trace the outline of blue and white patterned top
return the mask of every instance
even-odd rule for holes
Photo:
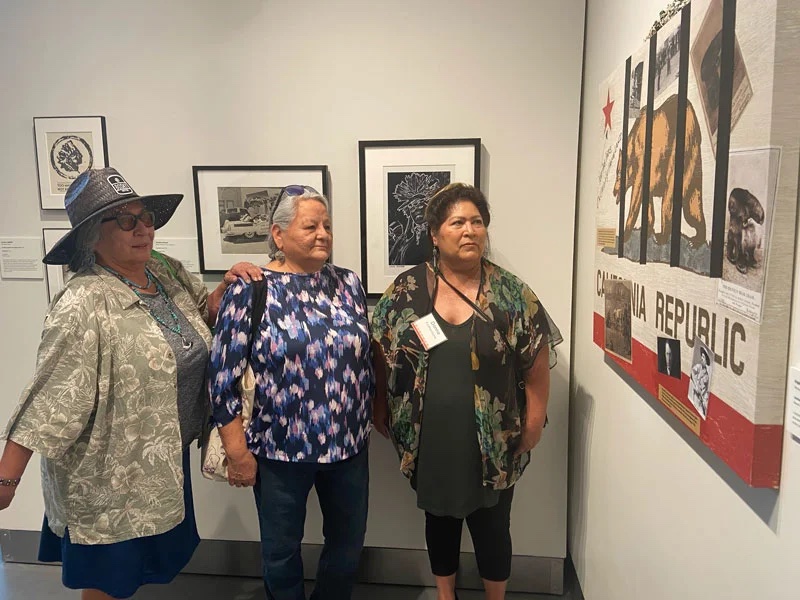
[[[267,282],[266,308],[253,347],[253,368],[256,379],[256,395],[251,423],[245,433],[249,449],[257,456],[281,461],[330,463],[353,457],[366,445],[371,427],[371,414],[375,385],[365,296],[360,280],[352,271],[327,264],[314,274],[283,273],[262,269]],[[252,287],[240,280],[228,287],[223,297],[211,350],[208,375],[213,417],[218,426],[225,425],[242,412],[238,382],[247,367],[247,350],[251,334]]]

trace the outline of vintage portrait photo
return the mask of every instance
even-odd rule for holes
[[[722,38],[722,0],[711,0],[696,37],[691,44],[690,57],[701,99],[704,113],[713,149],[716,153],[716,142],[719,125],[720,87]],[[733,130],[741,114],[752,97],[753,91],[738,41],[734,39],[733,92],[730,130]],[[693,14],[692,19],[701,17]]]
[[[429,259],[432,252],[432,244],[424,218],[424,214],[429,198],[440,188],[450,183],[451,175],[449,171],[416,172],[399,171],[387,173],[387,228],[388,262],[391,266],[417,264]]]
[[[605,305],[605,351],[627,362],[632,362],[631,299],[631,282],[627,280],[608,279],[603,282]]]
[[[658,32],[655,65],[654,97],[656,98],[674,82],[678,79],[680,63],[680,50],[681,28],[680,24],[676,28],[664,35],[663,30]],[[680,23],[680,14],[673,18]]]
[[[643,74],[644,66],[644,61],[637,61],[631,68],[628,103],[629,111],[629,118],[634,118],[640,111],[642,107]]]
[[[278,187],[251,188],[247,187],[218,187],[217,191],[219,207],[219,217],[221,238],[220,249],[221,254],[267,253],[267,240],[270,233],[272,211],[282,188]]]
[[[725,261],[723,265],[723,279],[759,293],[763,290],[765,263],[769,246],[773,207],[780,160],[780,148],[765,148],[761,149],[731,152],[729,156],[728,195],[726,218]]]
[[[691,370],[689,378],[688,398],[701,417],[705,420],[707,416],[710,387],[713,371],[715,355],[706,344],[696,337]]]
[[[90,168],[102,168],[108,164],[105,117],[34,117],[34,129],[40,192],[40,204],[42,209],[64,209],[64,195],[71,184],[81,173]]]
[[[722,267],[722,279],[718,291],[718,299],[721,304],[754,320],[760,321],[762,298],[765,282],[767,261],[771,239],[772,219],[780,161],[780,148],[763,148],[730,152],[726,211],[724,257]]]
[[[680,341],[672,338],[657,337],[657,346],[658,371],[663,374],[677,379],[681,379],[681,366]]]

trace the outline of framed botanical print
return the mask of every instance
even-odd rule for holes
[[[451,183],[460,182],[480,187],[480,138],[455,139],[359,141],[359,150],[362,251],[362,280],[368,297],[375,298],[380,296],[397,275],[406,269],[430,258],[432,247],[424,215],[428,200],[440,188]]]

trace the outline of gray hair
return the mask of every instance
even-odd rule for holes
[[[321,194],[307,191],[300,195],[295,196],[287,195],[282,199],[279,197],[280,202],[277,206],[273,215],[271,225],[277,225],[281,231],[286,230],[297,215],[298,206],[301,201],[312,200],[322,203],[328,213],[329,211],[329,203],[326,197]],[[282,262],[286,259],[283,251],[279,250],[271,232],[267,238],[268,254],[274,259]]]
[[[76,235],[74,250],[68,264],[69,270],[75,273],[81,270],[92,268],[95,264],[95,257],[94,248],[99,240],[100,236],[101,216],[98,215],[80,227]]]

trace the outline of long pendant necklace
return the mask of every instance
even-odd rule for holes
[[[129,286],[139,299],[148,309],[149,313],[154,320],[180,337],[182,342],[182,346],[185,351],[192,348],[193,342],[185,337],[182,332],[182,328],[173,303],[160,281],[152,275],[149,269],[145,269],[148,284],[144,286],[139,285],[125,277],[113,269],[104,265],[100,265],[107,271],[115,276],[121,281]],[[169,311],[173,324],[171,325],[166,322],[154,311],[147,298],[141,291],[147,289],[154,283],[157,293],[162,299],[166,307]]]

